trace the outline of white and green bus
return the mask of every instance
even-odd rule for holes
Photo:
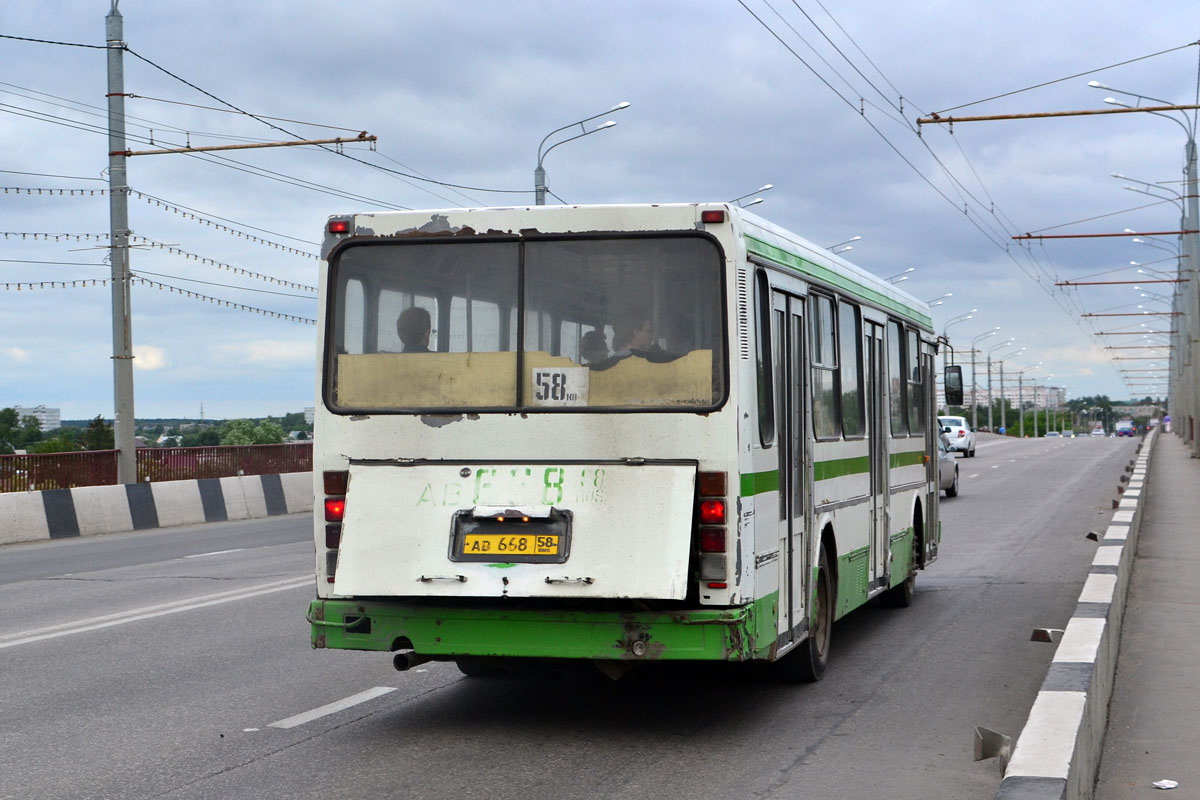
[[[399,670],[427,660],[455,661],[467,675],[546,660],[591,661],[612,676],[650,660],[777,661],[786,675],[816,680],[826,668],[834,621],[874,598],[896,606],[912,602],[916,572],[936,558],[940,539],[933,367],[937,345],[927,305],[820,247],[731,204],[552,206],[374,213],[330,218],[323,250],[314,461],[317,596],[308,611],[314,647],[392,652]]]

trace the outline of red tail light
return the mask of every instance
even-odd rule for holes
[[[702,524],[725,524],[725,500],[702,500],[700,503],[700,520]]]
[[[697,477],[698,506],[697,513],[699,524],[696,537],[699,554],[699,578],[709,589],[728,589],[726,558],[728,534],[726,525],[727,489],[727,472],[698,472]]]
[[[963,438],[965,435],[965,431],[960,429],[958,432],[958,438]]]
[[[343,520],[345,508],[345,497],[331,497],[324,500],[325,514],[325,520],[328,522],[340,522]]]

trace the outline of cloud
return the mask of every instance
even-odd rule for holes
[[[134,345],[134,357],[133,364],[136,369],[143,371],[155,371],[171,366],[167,360],[165,351],[161,348],[148,345]]]
[[[25,349],[10,346],[8,347],[0,348],[0,354],[6,360],[18,363],[23,363],[29,361],[29,353]]]
[[[315,342],[306,339],[299,341],[272,339],[258,340],[221,345],[216,349],[215,360],[220,363],[237,363],[277,369],[292,369],[298,367],[311,367],[315,364],[316,352]]]

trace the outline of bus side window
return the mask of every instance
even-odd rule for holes
[[[862,380],[862,339],[860,310],[856,304],[843,299],[839,303],[839,344],[840,348],[839,379],[843,433],[848,438],[862,436],[864,432]]]
[[[835,323],[832,298],[822,295],[812,295],[811,324],[812,359],[812,410],[814,433],[818,439],[836,439],[839,435],[838,413],[840,404],[836,389],[837,356]]]
[[[907,332],[906,365],[908,400],[908,425],[910,433],[916,435],[924,432],[924,396],[922,376],[923,371],[920,362],[920,344],[917,330],[909,328]]]
[[[891,320],[887,324],[888,381],[890,428],[893,436],[904,436],[908,433],[905,421],[905,397],[904,392],[906,385],[903,356],[904,342],[903,331],[899,322]]]
[[[758,269],[755,275],[755,300],[756,322],[755,330],[756,376],[758,407],[758,421],[760,442],[764,448],[772,446],[775,438],[775,417],[773,379],[773,361],[771,349],[771,299],[766,270]]]

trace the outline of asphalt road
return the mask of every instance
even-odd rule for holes
[[[1028,641],[1033,627],[1064,627],[1096,547],[1084,534],[1105,528],[1119,475],[1134,452],[1134,440],[1080,438],[1072,440],[981,440],[975,459],[959,458],[961,495],[942,503],[943,539],[940,560],[919,577],[916,601],[910,609],[863,608],[835,626],[831,667],[823,682],[800,687],[778,683],[760,671],[725,666],[648,670],[615,683],[590,674],[542,675],[519,679],[464,679],[452,665],[430,663],[403,674],[394,671],[386,654],[310,650],[304,613],[312,591],[310,522],[301,516],[0,548],[0,798],[420,798],[663,798],[993,797],[1001,776],[997,762],[972,762],[973,725],[1017,735],[1052,657],[1052,646]]]

